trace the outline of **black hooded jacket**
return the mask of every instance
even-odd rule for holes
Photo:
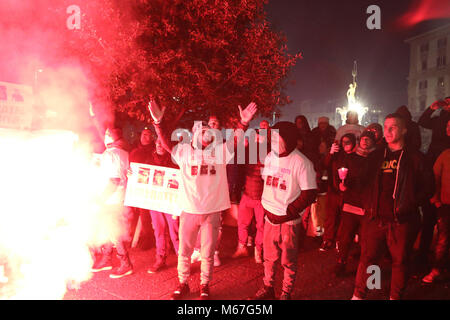
[[[421,140],[421,136],[420,129],[418,124],[412,120],[412,116],[410,112],[406,106],[400,106],[396,111],[396,113],[400,114],[406,121],[407,132],[405,138],[405,142],[409,149],[410,150],[420,150],[422,141]]]
[[[408,220],[410,217],[418,214],[418,207],[424,203],[434,192],[434,178],[431,169],[426,163],[424,155],[420,151],[414,150],[410,150],[405,146],[398,162],[394,193],[394,212],[392,212],[393,221],[397,223],[402,223]],[[369,155],[365,172],[366,179],[363,190],[364,196],[364,201],[363,201],[366,217],[374,219],[379,217],[381,180],[381,169],[382,163],[386,157],[387,147],[376,150]]]

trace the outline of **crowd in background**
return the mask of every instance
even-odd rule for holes
[[[390,299],[401,299],[411,271],[432,266],[421,281],[431,284],[445,275],[449,248],[450,212],[450,96],[443,101],[437,101],[424,111],[418,122],[414,122],[407,107],[403,105],[394,113],[387,116],[383,125],[373,123],[365,127],[358,123],[358,113],[348,111],[346,124],[336,130],[325,117],[318,118],[318,127],[311,129],[305,116],[299,114],[293,122],[282,121],[271,127],[268,121],[262,120],[254,138],[259,148],[263,144],[269,144],[268,156],[254,164],[249,161],[249,138],[239,137],[235,141],[223,143],[225,154],[235,156],[238,140],[246,145],[246,164],[213,165],[205,161],[194,165],[183,161],[183,152],[197,152],[211,142],[201,140],[198,148],[193,144],[177,148],[168,141],[169,133],[162,120],[164,111],[154,103],[149,109],[152,115],[157,138],[152,138],[152,130],[145,128],[141,133],[139,145],[131,151],[124,146],[120,129],[107,130],[105,141],[107,148],[103,156],[106,162],[120,164],[110,178],[114,189],[125,184],[129,161],[180,169],[184,187],[182,217],[175,217],[160,211],[128,208],[124,211],[151,218],[156,243],[156,258],[148,273],[155,273],[166,267],[166,258],[170,251],[166,237],[167,229],[178,260],[179,285],[172,295],[172,299],[182,299],[189,290],[187,282],[191,263],[201,260],[201,285],[200,298],[208,300],[213,267],[221,265],[219,247],[224,212],[232,205],[238,206],[237,231],[238,245],[232,258],[249,256],[249,245],[254,246],[255,263],[264,265],[263,285],[253,299],[274,299],[275,264],[280,258],[284,271],[281,299],[290,299],[297,272],[298,247],[312,217],[323,221],[314,232],[323,239],[319,251],[336,251],[335,276],[345,275],[350,249],[355,245],[361,249],[353,299],[364,299],[366,295],[367,267],[378,263],[387,248],[389,252],[392,266]],[[121,264],[111,272],[111,278],[119,278],[133,273],[133,267],[125,245],[117,246]],[[99,251],[93,268],[95,272],[112,269],[111,245]],[[212,114],[207,121],[192,130],[203,133],[210,128],[221,130],[224,119]],[[250,104],[245,110],[240,109],[241,117],[238,127],[246,130],[257,106]],[[432,140],[425,155],[420,151],[422,143],[419,126],[432,131]],[[437,226],[436,247],[431,249],[435,226]],[[413,257],[413,245],[418,241],[418,254]],[[275,142],[282,147],[275,150],[269,148]]]

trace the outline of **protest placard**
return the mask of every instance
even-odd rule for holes
[[[181,211],[178,201],[180,184],[180,178],[179,169],[156,166],[131,162],[130,166],[132,173],[128,180],[124,204],[131,207],[135,207],[163,212],[179,216]]]
[[[3,128],[26,129],[31,127],[32,121],[33,91],[31,86],[17,84],[5,82],[0,82],[0,127]]]

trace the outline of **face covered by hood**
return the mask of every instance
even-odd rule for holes
[[[291,122],[286,121],[282,121],[275,124],[270,130],[278,130],[279,136],[283,139],[285,146],[285,150],[281,154],[277,154],[277,148],[272,145],[272,150],[276,154],[280,157],[288,156],[297,146],[298,134],[298,130],[295,124]]]
[[[105,137],[104,142],[106,147],[108,148],[112,148],[114,147],[122,149],[128,152],[129,148],[129,147],[128,143],[124,140],[122,130],[119,128],[108,128],[105,133]]]

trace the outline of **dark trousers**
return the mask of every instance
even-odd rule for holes
[[[324,228],[323,241],[335,241],[337,230],[339,226],[341,207],[342,209],[342,195],[330,191],[327,193],[326,214],[324,224]]]
[[[361,223],[363,217],[364,216],[346,212],[342,212],[340,225],[338,233],[338,249],[339,247],[338,256],[338,262],[342,263],[346,263],[348,258],[349,252],[355,236],[359,229],[360,229]]]
[[[423,217],[422,224],[420,232],[421,232],[419,246],[419,256],[422,260],[427,261],[427,259],[431,250],[431,246],[434,232],[434,228],[437,222],[437,214],[436,207],[428,201],[422,207]]]
[[[121,212],[119,216],[120,222],[117,224],[121,227],[120,235],[115,235],[118,237],[112,242],[105,243],[102,247],[101,251],[104,256],[111,257],[113,253],[114,245],[116,248],[117,256],[121,263],[122,264],[131,264],[128,253],[131,240],[131,234],[130,229],[131,225],[134,215],[134,211],[132,207],[124,206],[120,208]],[[109,211],[113,212],[114,210],[118,210],[116,206],[111,206]]]
[[[413,245],[418,233],[420,223],[420,219],[418,215],[414,215],[407,222],[400,224],[392,223],[382,224],[377,220],[369,219],[364,216],[362,220],[361,237],[361,255],[356,277],[354,295],[360,298],[365,298],[367,291],[367,280],[370,274],[366,271],[370,265],[379,265],[379,262],[387,247],[392,258],[392,268],[390,294],[390,299],[401,299],[405,288],[408,277],[409,258],[413,249]]]
[[[448,256],[448,252],[450,248],[450,205],[444,205],[437,209],[437,214],[438,218],[437,223],[437,228],[438,232],[437,235],[437,239],[435,251],[434,267],[440,270],[445,269],[446,260]]]

